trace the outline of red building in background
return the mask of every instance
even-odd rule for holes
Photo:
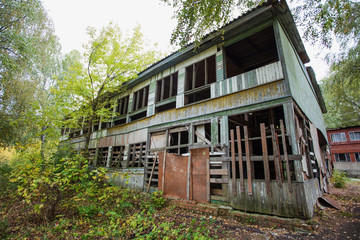
[[[347,172],[351,176],[360,176],[360,126],[355,126],[353,127],[342,128],[332,129],[328,129],[327,132],[328,137],[330,146],[331,156],[335,169]]]

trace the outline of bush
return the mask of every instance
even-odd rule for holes
[[[17,192],[33,209],[34,213],[50,221],[54,220],[58,206],[62,203],[66,203],[69,207],[77,205],[76,201],[80,201],[88,197],[93,197],[99,192],[99,188],[103,187],[105,183],[105,169],[88,170],[87,161],[82,155],[72,155],[70,151],[66,151],[58,152],[50,156],[45,156],[41,154],[40,147],[37,146],[29,148],[23,149],[16,157],[13,170],[11,176],[11,181],[17,184]]]
[[[348,178],[346,177],[346,173],[339,171],[335,169],[333,172],[332,181],[335,188],[345,188],[346,186],[346,181],[348,181]]]

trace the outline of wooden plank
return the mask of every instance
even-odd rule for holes
[[[239,164],[240,182],[241,192],[243,193],[245,192],[244,181],[244,174],[243,169],[242,154],[241,137],[240,130],[240,126],[237,126],[236,128],[237,136],[238,152]]]
[[[209,192],[211,191],[210,186],[210,161],[208,157],[206,160],[207,169],[205,170],[207,170],[206,173],[207,177],[206,175],[207,192],[207,200],[209,203],[211,199],[210,198],[211,193]]]
[[[250,154],[249,140],[248,131],[248,127],[246,126],[242,127],[244,128],[245,144],[246,161],[247,167],[247,175],[248,193],[250,195],[252,195],[252,176],[251,171]]]
[[[191,153],[190,151],[188,158],[187,174],[187,200],[190,200],[190,179],[191,175],[190,177],[191,173]]]
[[[261,134],[262,150],[263,155],[264,171],[266,188],[267,194],[270,196],[272,196],[271,191],[270,172],[269,165],[269,159],[267,145],[266,136],[266,132],[265,125],[266,124],[262,123],[260,125]]]
[[[291,174],[290,169],[288,155],[287,149],[285,136],[284,134],[285,132],[283,120],[280,120],[280,124],[282,139],[283,151],[285,160],[286,168],[287,177],[288,187],[289,191],[292,192],[291,178]]]
[[[162,192],[165,193],[165,184],[164,186],[165,180],[165,176],[166,160],[166,150],[164,150],[163,164],[162,175]]]
[[[210,175],[228,175],[228,169],[210,169]]]
[[[282,186],[281,175],[279,163],[280,162],[276,139],[274,123],[270,125],[271,130],[272,140],[273,149],[274,157],[274,163],[275,167],[276,179],[280,187]]]
[[[280,154],[279,137],[276,131],[275,134],[276,144],[278,156],[279,165],[281,176],[280,174],[281,178],[281,181],[284,182],[284,173],[283,169],[282,160]]]
[[[154,172],[155,167],[157,159],[157,154],[156,154],[153,164],[149,180],[148,186],[147,187],[147,191],[145,192],[149,192],[149,190],[152,179]]]
[[[232,128],[230,132],[231,142],[231,149],[232,167],[232,187],[233,195],[235,196],[237,195],[236,190],[236,174],[235,157],[235,142],[234,131]]]
[[[228,183],[228,179],[214,178],[210,178],[210,183],[214,183],[227,184]]]
[[[173,74],[171,74],[170,77],[170,82],[169,93],[169,97],[172,97],[173,95]]]
[[[212,162],[226,162],[231,161],[231,157],[211,157],[210,160]],[[291,160],[302,160],[302,156],[299,154],[295,155],[288,155],[288,159]],[[263,156],[260,156],[256,155],[254,156],[250,156],[250,161],[263,161]],[[274,156],[272,155],[268,155],[269,162],[274,160]],[[242,156],[242,161],[246,161],[246,156]],[[281,160],[285,160],[284,155],[282,155],[280,156]]]
[[[203,141],[207,144],[210,145],[211,145],[211,142],[204,136],[199,132],[196,130],[195,129],[195,134]]]

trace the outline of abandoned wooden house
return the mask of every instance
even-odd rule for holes
[[[116,171],[128,172],[130,178],[125,181],[120,178],[114,178],[118,183],[145,190],[162,190],[166,196],[203,202],[226,202],[235,209],[283,216],[307,218],[312,216],[317,198],[327,191],[328,160],[326,156],[327,137],[322,115],[326,109],[312,68],[303,65],[310,62],[286,1],[268,1],[231,22],[218,31],[211,33],[205,37],[198,48],[193,44],[164,58],[139,74],[137,78],[127,84],[127,90],[117,97],[116,117],[110,122],[100,122],[94,127],[90,144],[91,157],[89,164],[108,168],[109,173]],[[82,132],[66,130],[63,137],[77,149],[84,147]]]

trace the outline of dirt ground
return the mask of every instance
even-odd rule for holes
[[[245,221],[240,222],[234,218],[223,216],[211,216],[211,214],[206,215],[195,211],[184,210],[179,208],[172,209],[172,214],[165,213],[161,215],[162,221],[177,222],[190,224],[192,219],[202,219],[207,223],[207,228],[210,232],[209,236],[220,239],[340,239],[351,239],[355,240],[360,239],[360,181],[348,181],[347,188],[341,189],[331,189],[329,196],[337,201],[341,204],[341,209],[338,210],[334,208],[326,207],[322,209],[318,207],[315,211],[315,216],[309,220],[299,220],[303,228],[294,228],[294,226],[269,226],[256,220],[256,218],[249,218]]]

